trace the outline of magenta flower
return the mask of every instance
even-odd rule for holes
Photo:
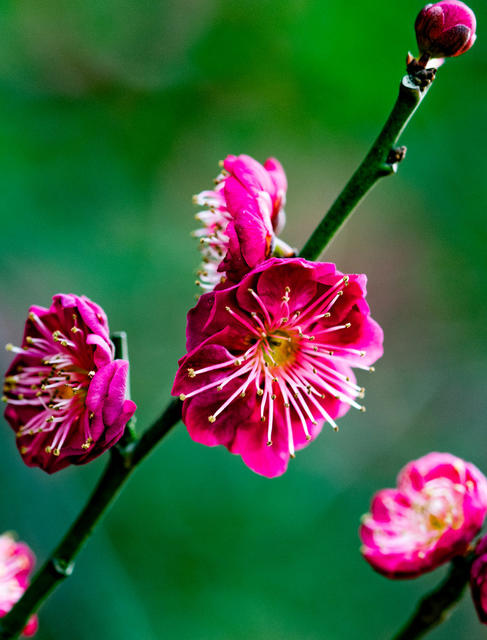
[[[29,585],[29,577],[34,567],[35,561],[35,556],[27,545],[20,542],[16,542],[9,533],[0,534],[0,618],[8,613],[13,606],[20,598]],[[37,632],[38,624],[37,616],[33,615],[29,620],[23,631],[23,635],[27,637],[32,636]]]
[[[416,20],[415,27],[418,46],[421,53],[432,58],[440,58],[460,55],[465,52],[474,44],[476,37],[476,18],[474,12],[465,4],[457,0],[444,0],[438,3],[426,5],[419,14]]]
[[[370,514],[365,515],[359,534],[363,543],[362,552],[365,558],[376,571],[390,578],[405,578],[414,577],[433,569],[457,555],[465,553],[469,545],[482,526],[487,510],[487,479],[474,465],[447,453],[431,453],[406,465],[399,474],[396,489],[383,489],[373,497]]]
[[[363,390],[356,383],[352,367],[370,370],[371,366],[382,354],[382,330],[370,316],[365,297],[366,276],[362,275],[342,275],[333,264],[309,262],[303,259],[284,259],[272,258],[248,274],[235,286],[203,295],[188,315],[187,336],[188,354],[181,359],[173,390],[183,401],[183,420],[192,439],[208,446],[223,445],[231,452],[242,456],[243,461],[255,472],[270,477],[278,476],[286,470],[289,458],[318,434],[325,422],[337,429],[335,420],[347,412],[350,406],[363,409],[356,399],[363,396]]]
[[[470,583],[472,598],[480,620],[483,624],[487,624],[487,536],[484,536],[479,542],[475,550],[475,558],[472,565],[470,579]]]
[[[226,282],[227,286],[238,281],[249,271],[270,256],[277,242],[285,255],[292,253],[289,247],[275,236],[284,226],[285,218],[284,209],[287,186],[286,176],[279,162],[270,157],[263,166],[248,155],[233,156],[229,154],[223,163],[224,170],[216,180],[215,190],[202,192],[194,198],[195,203],[209,208],[195,217],[203,223],[202,228],[195,232],[195,236],[200,238],[203,259],[198,282],[204,289],[210,290],[220,283]]]
[[[98,456],[118,441],[122,435],[126,424],[136,409],[135,403],[125,399],[128,368],[128,361],[113,359],[113,346],[110,340],[106,315],[100,307],[84,296],[57,294],[49,310],[35,305],[30,308],[21,348],[7,345],[7,349],[17,353],[6,374],[3,400],[7,403],[5,417],[17,435],[17,446],[27,466],[38,466],[50,474],[72,464],[84,464]]]

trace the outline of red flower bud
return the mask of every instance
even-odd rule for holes
[[[468,50],[476,40],[476,18],[474,12],[465,4],[458,0],[444,0],[437,3],[426,5],[419,14],[415,23],[416,37],[421,54],[434,58],[457,56]]]

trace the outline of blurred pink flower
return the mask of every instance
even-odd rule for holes
[[[193,234],[200,239],[203,262],[200,270],[198,283],[203,289],[210,290],[220,283],[226,282],[227,286],[238,281],[246,273],[270,256],[276,243],[280,244],[286,254],[290,251],[289,247],[274,236],[284,227],[285,218],[284,209],[287,186],[286,176],[280,164],[276,159],[270,158],[262,165],[248,155],[228,156],[223,163],[223,170],[216,180],[216,186],[214,190],[202,192],[194,197],[195,203],[208,208],[195,216],[204,226]]]
[[[484,536],[479,542],[475,550],[475,559],[472,564],[470,580],[471,592],[474,603],[480,620],[483,624],[487,624],[487,536]]]
[[[7,349],[17,353],[6,374],[3,400],[7,403],[5,417],[17,435],[17,446],[27,466],[38,466],[50,474],[72,464],[83,464],[93,459],[117,442],[122,435],[126,424],[136,409],[135,403],[125,399],[128,368],[128,361],[113,359],[113,346],[110,340],[106,315],[100,307],[84,296],[57,294],[49,310],[35,305],[30,308],[21,348],[7,345]]]
[[[440,58],[460,55],[465,52],[474,44],[476,37],[476,18],[474,12],[465,4],[457,0],[444,0],[438,3],[426,5],[419,14],[416,20],[415,27],[418,46],[421,53],[433,58]]]
[[[20,598],[29,585],[29,577],[34,567],[35,561],[35,556],[27,545],[23,543],[15,541],[9,533],[0,534],[0,618],[8,613],[13,606]],[[33,615],[29,620],[23,632],[25,637],[34,635],[37,630],[38,626],[37,616]]]
[[[362,554],[375,570],[390,578],[405,578],[414,577],[433,569],[457,555],[465,553],[469,545],[482,526],[487,510],[487,479],[474,465],[450,454],[433,452],[406,465],[399,474],[396,489],[384,489],[374,495],[371,505],[371,513],[364,516],[359,535],[363,543]]]
[[[337,429],[335,419],[345,414],[351,406],[363,410],[356,400],[364,391],[356,383],[352,367],[370,370],[371,366],[382,354],[382,330],[371,317],[365,298],[366,277],[362,275],[344,275],[331,263],[315,263],[297,258],[284,259],[272,258],[245,276],[238,285],[203,295],[188,315],[187,338],[188,354],[181,359],[173,390],[183,401],[183,421],[194,441],[211,446],[222,444],[231,452],[242,456],[243,461],[255,472],[270,477],[278,476],[286,470],[289,458],[318,434],[325,422]]]

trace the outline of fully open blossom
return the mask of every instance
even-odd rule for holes
[[[474,12],[465,4],[458,0],[444,0],[433,4],[426,5],[419,14],[416,20],[415,27],[418,46],[421,53],[432,58],[440,58],[460,55],[465,52],[474,44],[476,37],[476,18]]]
[[[187,338],[188,354],[181,359],[173,390],[183,401],[183,419],[193,440],[211,446],[222,444],[233,453],[241,455],[245,463],[256,472],[271,477],[282,474],[286,469],[289,458],[318,434],[325,422],[337,429],[336,420],[353,407],[363,409],[356,399],[363,396],[363,389],[357,385],[352,367],[369,370],[382,353],[382,330],[370,316],[365,297],[366,276],[362,275],[344,275],[331,263],[314,263],[298,258],[282,259],[272,258],[248,274],[236,286],[204,294],[188,315]]]
[[[54,296],[52,305],[48,309],[37,306],[30,307],[21,348],[7,345],[7,349],[17,353],[6,374],[3,399],[7,404],[5,416],[17,436],[17,445],[25,463],[30,466],[38,466],[50,473],[60,470],[70,464],[83,464],[93,459],[117,442],[122,435],[126,424],[136,410],[136,405],[126,398],[128,362],[124,360],[115,360],[106,315],[100,307],[84,296],[59,294]]]
[[[276,242],[281,244],[285,252],[290,252],[289,247],[276,238],[275,234],[281,231],[285,221],[284,207],[286,198],[287,182],[285,174],[279,162],[271,157],[262,165],[248,155],[230,155],[223,161],[223,170],[216,180],[216,186],[214,190],[202,192],[193,198],[195,203],[208,208],[197,214],[196,218],[203,223],[203,227],[195,232],[195,236],[199,237],[203,259],[198,282],[204,289],[210,290],[221,282],[234,283],[249,271],[271,255]]]
[[[17,542],[9,533],[5,533],[0,536],[0,617],[6,615],[23,594],[29,584],[29,577],[34,567],[35,561],[34,555],[28,546],[21,542]],[[33,615],[29,620],[22,634],[27,637],[33,636],[37,630],[38,625],[37,616]]]
[[[482,526],[487,510],[487,479],[474,465],[450,454],[434,452],[407,464],[398,475],[397,489],[383,489],[374,496],[371,506],[371,513],[364,516],[360,534],[363,544],[362,551],[365,558],[375,570],[391,578],[403,578],[414,577],[435,568],[456,555],[463,554]]]
[[[483,624],[487,624],[487,536],[484,536],[479,542],[475,550],[475,559],[472,564],[470,580],[471,591],[473,600],[480,620]]]

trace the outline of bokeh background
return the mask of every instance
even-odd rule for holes
[[[84,293],[107,309],[112,329],[127,329],[131,355],[133,396],[139,405],[138,426],[142,430],[166,405],[178,357],[184,352],[185,313],[195,300],[194,273],[198,262],[191,195],[211,185],[219,160],[229,153],[249,153],[263,161],[272,154],[281,159],[289,178],[287,242],[300,247],[366,151],[393,104],[408,48],[415,51],[413,23],[422,2],[291,0],[138,0],[18,0],[0,5],[0,343],[19,342],[29,304],[46,304],[59,291]],[[386,639],[407,619],[420,595],[441,580],[443,569],[415,581],[395,583],[376,575],[360,557],[357,526],[374,490],[391,485],[402,464],[431,450],[446,450],[472,461],[487,473],[486,422],[487,308],[485,135],[487,12],[484,0],[471,0],[481,25],[478,42],[468,55],[448,62],[401,141],[410,149],[399,174],[376,187],[325,254],[345,272],[367,272],[372,313],[385,329],[386,349],[375,374],[360,376],[367,389],[367,414],[351,412],[342,420],[339,435],[325,428],[318,440],[299,454],[283,477],[271,481],[257,476],[223,448],[209,449],[192,442],[180,424],[136,473],[78,561],[76,572],[42,608],[38,640],[157,640],[323,640]],[[0,435],[0,530],[15,530],[43,560],[78,511],[102,469],[104,460],[49,476],[23,466],[9,428],[3,420]],[[448,623],[431,634],[432,640],[484,637],[467,597]],[[2,371],[8,366],[8,353],[1,352]]]

